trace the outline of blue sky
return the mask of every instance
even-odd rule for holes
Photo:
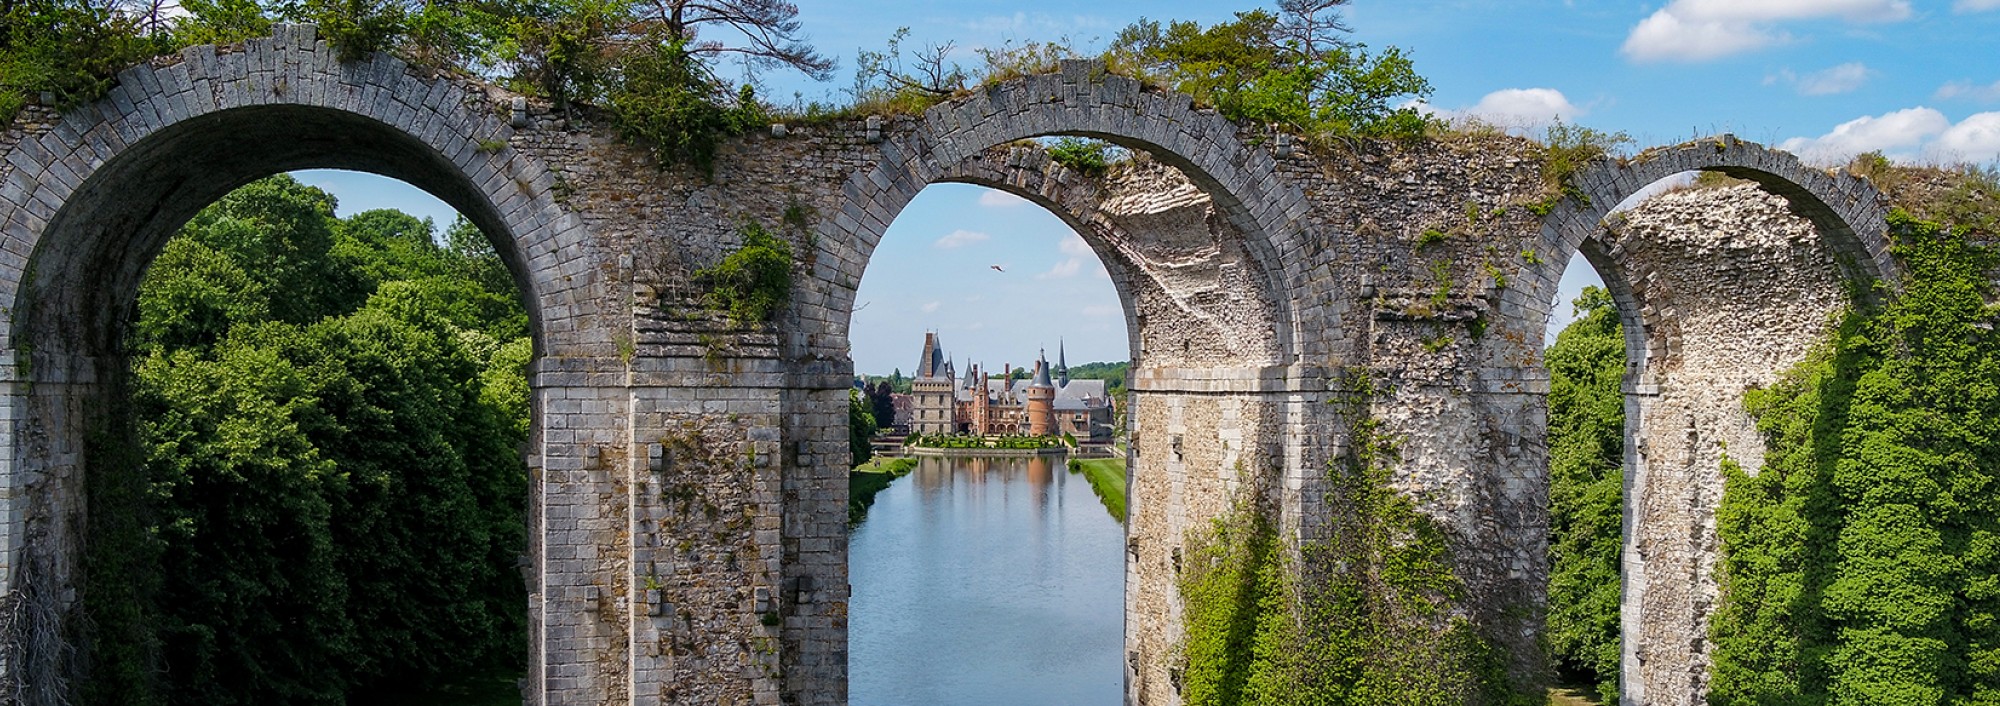
[[[1533,134],[1555,118],[1630,134],[1644,146],[1721,132],[1786,147],[1817,163],[1833,164],[1870,149],[1911,161],[1993,163],[2000,159],[2000,0],[1670,0],[1666,2],[1358,0],[1345,11],[1357,42],[1403,47],[1435,88],[1426,106],[1446,116],[1468,115]],[[863,282],[853,329],[855,368],[871,374],[913,369],[924,330],[938,330],[953,357],[1019,365],[1064,338],[1071,362],[1127,358],[1122,309],[1098,262],[1057,219],[1036,207],[974,187],[940,184],[927,189],[890,228]],[[824,84],[778,73],[763,77],[766,97],[787,104],[794,97],[839,101],[851,81],[856,48],[878,49],[901,26],[912,30],[906,47],[953,41],[963,62],[972,65],[978,47],[1066,37],[1082,48],[1100,48],[1118,29],[1141,17],[1215,22],[1258,5],[1104,0],[1083,5],[1035,0],[942,3],[907,0],[840,2],[798,0],[805,31],[822,52],[840,57],[838,77]],[[355,177],[329,176],[326,182],[344,202],[397,205],[390,191]],[[1564,297],[1592,278],[1586,266],[1573,264]]]

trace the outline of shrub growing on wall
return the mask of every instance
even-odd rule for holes
[[[739,325],[768,322],[781,312],[789,299],[792,280],[792,256],[790,244],[754,221],[746,221],[740,229],[744,245],[713,266],[694,272],[695,283],[707,288],[706,300],[710,307],[727,314]]]

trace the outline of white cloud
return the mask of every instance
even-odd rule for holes
[[[1036,274],[1037,280],[1058,280],[1058,278],[1072,278],[1078,272],[1084,272],[1084,258],[1069,258],[1060,262],[1056,262],[1056,266],[1041,274]]]
[[[926,313],[935,313],[941,306],[941,302],[937,301],[933,301],[923,304],[920,308],[921,312]]]
[[[1529,88],[1525,89],[1504,89],[1487,94],[1467,112],[1493,123],[1501,125],[1542,126],[1557,121],[1571,121],[1587,112],[1575,105],[1559,90],[1548,88]]]
[[[947,249],[959,248],[988,240],[990,237],[987,233],[958,229],[940,238],[934,243],[935,247]]]
[[[1876,116],[1864,116],[1839,125],[1827,134],[1814,138],[1792,138],[1781,143],[1780,147],[1798,154],[1807,161],[1820,164],[1839,164],[1860,153],[1878,151],[1895,159],[1953,163],[1963,162],[1982,163],[2000,159],[2000,112],[1988,112],[1971,115],[1955,124],[1941,112],[1927,107],[1916,107]]]
[[[1075,257],[1095,257],[1096,253],[1079,235],[1072,233],[1060,241],[1058,248],[1061,253]]]
[[[1071,278],[1083,272],[1087,265],[1102,278],[1110,278],[1110,272],[1104,272],[1104,262],[1098,259],[1098,252],[1090,249],[1090,244],[1073,232],[1056,244],[1056,251],[1069,256],[1042,274],[1036,274],[1037,280],[1058,280],[1058,278]]]
[[[1852,23],[1891,22],[1907,19],[1912,13],[1908,0],[1674,0],[1634,26],[1620,50],[1627,58],[1640,62],[1669,61],[1704,61],[1791,41],[1792,35],[1773,25],[1787,21],[1836,18]],[[2000,2],[1996,0],[1961,0],[1961,2]]]
[[[1028,201],[1010,193],[994,189],[987,189],[981,193],[977,201],[979,206],[994,208],[1004,208],[1017,206],[1029,203]]]
[[[1986,11],[2000,9],[2000,0],[1957,0],[1953,6],[1954,12],[1966,13]]]
[[[1828,164],[1841,162],[1857,154],[1873,151],[1888,153],[1907,154],[1950,126],[1950,121],[1936,109],[1920,107],[1897,111],[1879,116],[1866,116],[1843,123],[1827,134],[1816,138],[1792,138],[1782,142],[1779,147],[1797,154],[1809,161]]]
[[[1943,85],[1935,92],[1934,97],[1940,100],[1948,100],[1961,97],[1965,97],[1982,102],[2000,101],[2000,80],[1988,85],[1978,85],[1968,81],[1955,81]]]
[[[1959,162],[1984,163],[2000,160],[2000,112],[1985,112],[1970,116],[1948,129],[1927,147],[1927,157],[1947,162]]]
[[[1849,92],[1858,89],[1877,73],[1860,62],[1850,62],[1799,77],[1796,82],[1798,92],[1803,95],[1829,95]]]
[[[1072,232],[1058,243],[1058,251],[1067,257],[1059,262],[1048,271],[1036,276],[1041,279],[1053,279],[1074,277],[1088,270],[1101,278],[1109,279],[1108,275],[1096,253],[1080,236]]]
[[[1504,128],[1530,130],[1542,128],[1558,120],[1570,122],[1587,113],[1587,109],[1574,105],[1561,91],[1550,88],[1510,88],[1495,91],[1484,96],[1473,106],[1458,110],[1440,108],[1419,102],[1408,104],[1421,112],[1447,119],[1474,118],[1481,122]]]

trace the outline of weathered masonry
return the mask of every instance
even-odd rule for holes
[[[1292,536],[1310,536],[1329,514],[1321,470],[1349,447],[1345,425],[1326,403],[1357,370],[1385,384],[1368,411],[1402,441],[1393,484],[1449,532],[1452,569],[1468,586],[1461,616],[1506,653],[1515,678],[1537,684],[1546,668],[1536,646],[1546,574],[1547,497],[1542,333],[1563,264],[1581,250],[1613,286],[1630,335],[1626,691],[1633,704],[1700,704],[1706,612],[1712,604],[1718,448],[1754,467],[1761,443],[1739,407],[1741,392],[1798,359],[1855,282],[1895,280],[1883,239],[1883,200],[1867,182],[1724,136],[1594,164],[1571,181],[1580,197],[1549,199],[1537,148],[1519,139],[1465,136],[1412,146],[1325,150],[1230,120],[1087,63],[976,90],[921,114],[773,128],[726,144],[712,178],[659,168],[598,123],[382,55],[342,64],[308,26],[281,26],[274,37],[231,48],[197,47],[124,72],[106,99],[63,113],[30,107],[0,141],[0,350],[14,363],[0,368],[0,575],[10,613],[2,678],[34,703],[55,703],[88,654],[65,643],[75,612],[90,433],[118,403],[126,365],[119,348],[142,271],[167,238],[200,208],[252,179],[297,168],[352,168],[405,180],[451,203],[492,238],[515,272],[535,327],[529,704],[844,704],[846,697],[846,405],[849,309],[874,247],[900,209],[929,183],[966,182],[1006,190],[1046,207],[1075,227],[1103,259],[1125,304],[1135,365],[1127,596],[1128,702],[1178,704],[1172,671],[1181,629],[1174,566],[1185,538],[1245,492],[1267,498]],[[781,231],[797,252],[792,304],[773,325],[737,329],[703,310],[688,275],[737,247],[745,219]],[[1756,180],[1765,188],[1712,192],[1738,210],[1669,205],[1606,224],[1611,207],[1656,180],[1694,169]],[[1104,138],[1142,154],[1136,165],[1093,179],[1056,165],[1028,139],[1055,134]]]

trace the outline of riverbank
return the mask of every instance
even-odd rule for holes
[[[892,458],[878,456],[869,462],[851,469],[849,493],[849,527],[858,524],[865,519],[868,508],[873,504],[876,495],[888,487],[894,480],[910,473],[917,465],[917,459],[908,457]]]
[[[1035,448],[948,448],[911,446],[905,448],[905,453],[911,456],[964,457],[996,458],[1003,457],[1061,456],[1070,454],[1070,448],[1062,446],[1055,446]]]
[[[1126,516],[1127,492],[1125,459],[1120,457],[1111,458],[1073,459],[1068,462],[1070,472],[1083,474],[1097,495],[1113,518],[1124,524]]]

